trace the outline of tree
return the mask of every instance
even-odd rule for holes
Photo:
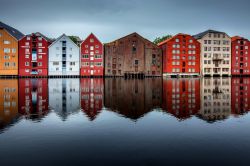
[[[81,39],[77,36],[68,36],[75,44],[79,46],[81,42]]]
[[[172,35],[164,35],[166,36],[158,37],[153,41],[153,43],[158,44],[170,38],[172,38]]]

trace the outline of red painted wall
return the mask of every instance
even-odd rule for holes
[[[186,119],[193,115],[197,114],[200,109],[200,79],[163,79],[163,102],[162,109],[179,119]]]
[[[48,47],[50,43],[51,42],[46,41],[46,39],[42,37],[42,40],[40,41],[38,40],[38,36],[37,36],[34,34],[30,35],[28,35],[23,38],[19,41],[19,76],[47,76],[48,74]],[[32,67],[32,48],[36,48],[37,50],[37,59],[35,62],[37,62],[37,66],[38,67]],[[31,71],[34,70],[38,72],[37,74],[31,74]],[[42,46],[40,47],[39,48],[38,43],[42,43]],[[27,61],[29,64],[29,66],[24,65]],[[26,53],[26,49],[29,49],[29,53]],[[40,54],[38,51],[40,49],[42,49],[42,51]],[[27,37],[30,37],[30,40],[27,40]],[[42,63],[40,67],[38,64],[40,63]],[[26,43],[30,43],[29,44],[27,47]],[[40,59],[39,55],[43,55],[42,56]],[[32,37],[34,37],[34,43],[32,38]],[[29,70],[29,72],[26,72],[26,70]],[[25,56],[28,55],[28,57]]]
[[[233,37],[232,40],[232,67],[231,69],[232,75],[249,75],[250,73],[250,51],[249,53],[250,46],[250,42],[246,39],[239,37]],[[245,48],[245,46],[248,46],[248,49]],[[238,49],[235,48],[238,47]],[[238,51],[238,55],[237,53]],[[246,65],[247,63],[247,67]]]
[[[232,80],[231,95],[232,93],[231,100],[231,108],[232,114],[236,115],[240,115],[246,113],[250,110],[250,78],[247,77],[243,78],[237,78],[233,77]]]
[[[173,68],[177,69],[177,68],[181,71],[176,73],[177,74],[185,74],[200,73],[200,44],[196,39],[189,35],[183,34],[178,34],[172,38],[165,41],[159,44],[163,52],[163,73],[172,73]],[[188,56],[195,56],[195,60],[189,60]],[[180,65],[173,65],[172,63],[173,61],[178,62],[179,60]],[[179,43],[180,47],[178,48],[173,48],[173,44],[174,45]],[[173,55],[181,57],[178,59],[180,60],[173,59]],[[179,50],[180,52],[179,54],[175,53],[173,53],[173,50]],[[193,68],[196,71],[189,73],[189,69]],[[195,62],[195,65],[188,65],[189,62]],[[189,48],[189,44],[190,45],[195,45],[195,48]],[[189,51],[195,51],[195,54],[189,54]],[[189,43],[190,39],[192,39],[193,43]],[[179,42],[176,42],[176,39],[179,39]],[[185,58],[185,59],[182,58],[186,57]]]
[[[81,61],[80,72],[81,76],[103,76],[104,74],[104,60],[103,49],[103,45],[94,34],[90,34],[81,45]],[[96,63],[99,63],[97,62],[102,63],[102,66],[96,66],[95,62]],[[101,58],[96,58],[95,56],[97,55],[101,55]],[[88,54],[88,58],[84,58],[83,56]],[[83,64],[88,62],[88,66],[84,66]],[[89,64],[94,63],[94,65],[92,68]],[[91,46],[95,48],[92,51],[91,48],[90,50]],[[91,52],[93,52],[93,55],[91,55]],[[91,71],[93,72],[91,75]],[[90,41],[93,40],[93,42]],[[90,59],[93,58],[93,60]]]
[[[29,116],[33,114],[41,116],[41,117],[45,115],[49,112],[48,105],[48,82],[47,78],[41,78],[43,79],[38,78],[40,79],[19,79],[19,107],[18,112],[23,115]]]
[[[104,83],[102,78],[88,79],[83,78],[80,80],[81,92],[81,107],[84,113],[88,116],[90,120],[94,120],[101,111],[103,107],[104,91]]]

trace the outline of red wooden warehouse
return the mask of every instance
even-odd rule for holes
[[[24,36],[19,42],[19,76],[47,76],[48,74],[48,47],[51,43],[51,41],[46,37],[40,33],[36,32],[38,33],[33,33],[29,35]]]
[[[92,76],[103,76],[104,70],[104,66],[103,49],[103,45],[96,36],[92,33],[81,43],[81,60],[80,75],[83,76],[89,77]]]
[[[196,75],[196,76],[200,75],[200,44],[196,39],[189,35],[185,34],[177,34],[177,35],[158,44],[161,48],[163,52],[163,75],[166,76],[189,75]]]
[[[249,40],[246,39],[241,37],[236,36],[232,38],[232,64],[231,69],[232,75],[236,75],[234,76],[241,75],[250,75],[250,55],[249,50],[250,44]]]

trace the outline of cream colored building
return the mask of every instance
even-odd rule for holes
[[[201,75],[206,76],[231,76],[231,38],[226,33],[212,30],[208,30],[208,31],[203,32],[194,36],[201,44],[201,71]]]
[[[231,112],[231,77],[215,77],[213,78],[202,78],[201,81],[201,89],[200,87],[201,93],[201,108],[199,114],[199,116],[203,119],[207,121],[213,122],[214,121],[227,119],[230,116]]]

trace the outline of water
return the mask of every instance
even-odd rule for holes
[[[155,79],[135,80],[113,79],[13,79],[0,80],[0,165],[104,165],[209,165],[249,165],[250,160],[248,156],[250,152],[250,117],[248,113],[250,106],[250,78],[217,78],[195,79]]]

